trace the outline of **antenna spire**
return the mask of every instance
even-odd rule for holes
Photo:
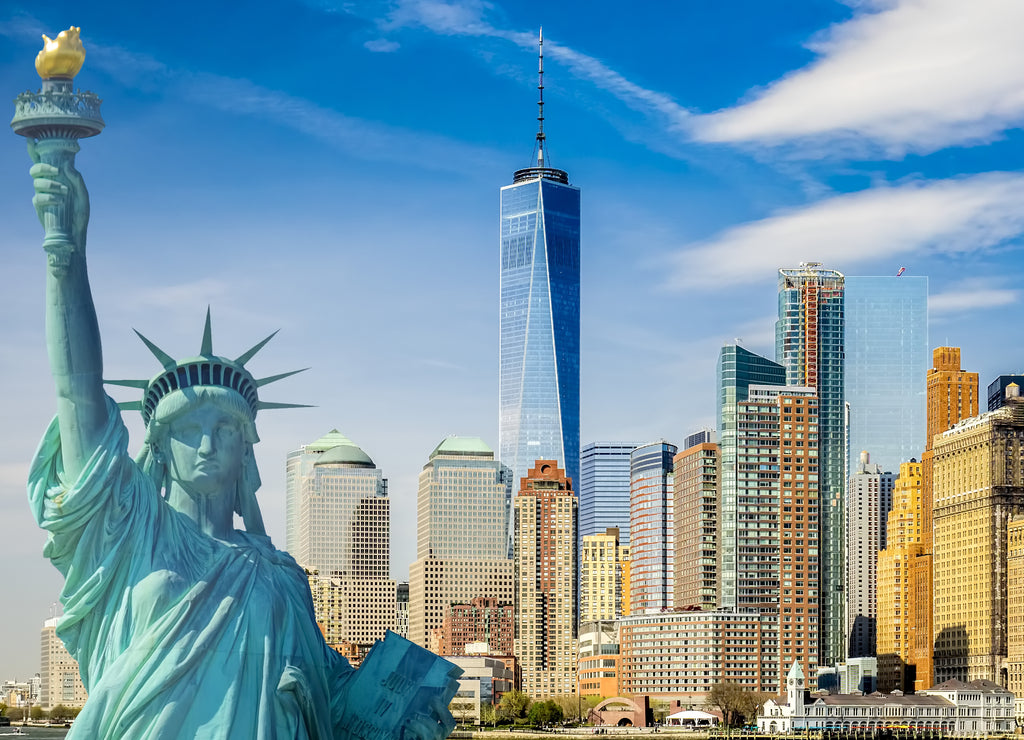
[[[541,26],[539,34],[539,77],[538,88],[539,94],[538,109],[538,117],[539,127],[537,135],[537,146],[538,154],[537,167],[545,167],[544,154],[544,147],[545,135],[543,129],[544,117],[543,106],[544,108],[543,93],[544,88],[543,77],[544,73],[543,64],[543,30]]]

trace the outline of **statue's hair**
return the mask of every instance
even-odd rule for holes
[[[265,535],[265,527],[255,494],[261,483],[253,452],[253,445],[259,441],[250,404],[238,393],[231,389],[220,386],[193,386],[171,392],[162,398],[147,426],[144,444],[138,456],[137,461],[144,473],[152,479],[158,491],[168,494],[170,482],[166,460],[155,454],[155,449],[164,450],[170,423],[200,404],[211,403],[238,421],[243,440],[243,459],[241,472],[235,489],[234,511],[241,516],[246,530],[254,534]]]

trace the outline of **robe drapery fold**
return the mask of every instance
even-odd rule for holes
[[[62,469],[60,432],[55,419],[44,436],[30,471],[29,499],[36,520],[49,533],[44,553],[65,577],[61,600],[65,611],[56,631],[78,663],[89,697],[68,738],[192,739],[325,740],[347,734],[337,724],[351,668],[345,659],[326,645],[316,624],[306,574],[289,555],[275,549],[268,538],[235,530],[229,542],[206,536],[189,517],[171,508],[127,452],[128,435],[115,403],[108,398],[108,421],[103,440],[76,481],[66,480]]]

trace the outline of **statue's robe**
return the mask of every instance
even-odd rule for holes
[[[37,521],[49,534],[44,553],[66,578],[61,597],[65,612],[56,631],[78,663],[89,698],[67,737],[89,739],[243,738],[257,740],[327,739],[345,734],[335,726],[351,670],[346,660],[326,645],[316,624],[306,574],[289,555],[275,549],[268,538],[234,530],[229,542],[204,535],[191,519],[171,508],[127,452],[128,435],[115,404],[108,399],[109,419],[102,442],[77,480],[66,480],[62,470],[60,434],[56,420],[49,427],[31,468],[28,496]]]

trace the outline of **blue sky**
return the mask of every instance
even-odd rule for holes
[[[277,327],[283,330],[250,366],[261,376],[311,365],[309,372],[265,389],[264,400],[317,404],[315,409],[264,413],[260,419],[261,504],[274,539],[282,546],[284,454],[336,427],[365,449],[390,479],[393,575],[404,580],[414,554],[416,477],[432,448],[447,434],[476,435],[497,447],[497,190],[530,161],[536,125],[536,28],[544,26],[549,164],[568,170],[583,199],[582,439],[671,440],[714,421],[714,363],[720,346],[739,337],[751,349],[771,355],[777,268],[813,259],[851,275],[895,274],[899,267],[930,278],[931,344],[962,345],[964,363],[987,383],[996,374],[1024,370],[1012,320],[1020,314],[1024,215],[1024,47],[1018,42],[1024,7],[1013,0],[880,0],[648,4],[624,12],[620,4],[461,1],[185,3],[169,11],[154,4],[7,3],[0,17],[0,85],[10,96],[39,85],[32,63],[43,34],[78,24],[89,55],[76,83],[101,95],[107,130],[83,144],[78,160],[91,192],[90,264],[109,377],[150,377],[158,368],[131,331],[135,327],[175,356],[195,353],[207,304],[213,310],[215,350],[236,355]],[[0,427],[0,555],[6,566],[0,630],[6,639],[0,678],[22,678],[38,670],[38,631],[61,587],[25,503],[24,481],[35,444],[54,409],[43,335],[44,264],[23,143],[12,135],[0,150],[0,221],[4,229],[0,376],[8,392]]]

